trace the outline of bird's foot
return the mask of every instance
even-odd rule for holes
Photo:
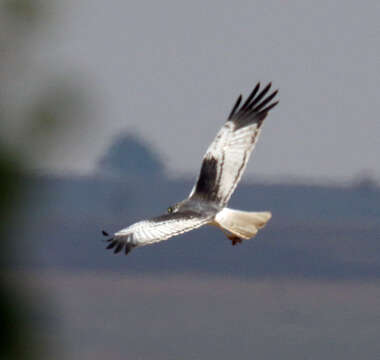
[[[238,244],[242,243],[243,240],[239,237],[235,235],[231,234],[232,235],[228,235],[228,237],[231,241],[232,242],[232,246],[234,246]]]

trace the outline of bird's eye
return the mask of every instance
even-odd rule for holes
[[[173,208],[171,207],[170,206],[167,210],[167,211],[169,214],[173,212]]]

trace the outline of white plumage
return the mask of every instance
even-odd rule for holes
[[[250,212],[228,209],[226,206],[244,171],[252,151],[259,137],[263,122],[268,113],[279,101],[272,102],[278,91],[277,90],[267,96],[271,83],[259,92],[260,84],[258,83],[241,107],[242,95],[239,96],[225,124],[220,130],[204,156],[200,173],[196,182],[188,198],[169,208],[169,213],[149,220],[143,220],[117,232],[109,240],[108,249],[114,249],[115,254],[124,249],[127,255],[133,247],[155,243],[197,228],[206,224],[218,226],[226,233],[233,245],[256,235],[257,231],[264,226],[271,217],[271,212]],[[103,235],[109,235],[105,231]]]

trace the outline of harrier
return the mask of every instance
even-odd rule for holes
[[[271,82],[261,90],[259,82],[241,106],[243,95],[239,96],[230,113],[226,122],[217,135],[204,156],[199,176],[188,198],[168,208],[168,213],[148,220],[143,220],[117,232],[107,240],[109,243],[106,249],[113,249],[116,254],[123,250],[128,254],[133,248],[159,242],[200,227],[207,224],[217,226],[224,232],[234,245],[255,236],[260,228],[264,227],[271,217],[271,212],[250,212],[230,209],[226,207],[245,169],[251,153],[258,139],[264,120],[271,109],[277,105],[278,101],[273,102],[278,90],[270,92]],[[109,236],[107,232],[103,231],[104,236]]]

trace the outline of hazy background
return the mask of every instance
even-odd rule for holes
[[[31,102],[36,92],[51,92],[56,86],[56,79],[82,89],[89,109],[87,120],[79,122],[77,117],[70,116],[77,130],[55,143],[56,153],[47,158],[33,147],[35,166],[64,173],[90,174],[98,160],[121,131],[129,131],[138,134],[162,156],[171,177],[194,176],[204,152],[220,127],[239,93],[247,94],[257,81],[273,81],[274,87],[279,88],[281,103],[265,124],[265,130],[256,153],[254,164],[248,167],[246,180],[254,175],[265,179],[280,180],[285,177],[313,180],[348,180],[364,171],[380,177],[377,155],[380,151],[378,111],[379,55],[380,46],[379,3],[371,0],[360,4],[356,1],[237,1],[232,4],[228,1],[113,1],[111,5],[100,0],[74,0],[41,2],[32,2],[43,5],[44,24],[39,23],[38,31],[29,34],[22,54],[13,57],[6,70],[11,78],[2,92],[9,111],[20,112],[20,104]],[[5,127],[4,136],[19,134],[14,121]],[[20,51],[19,44],[12,43],[5,53]]]
[[[254,356],[264,359],[342,359],[373,358],[380,353],[378,338],[380,330],[380,169],[377,158],[380,148],[377,108],[380,56],[380,7],[377,2],[240,1],[140,2],[4,0],[0,6],[0,115],[1,261],[0,315],[7,335],[2,337],[0,358],[15,359],[53,358],[58,359],[215,359],[250,359]],[[240,92],[246,95],[259,79],[280,89],[280,104],[266,120],[264,131],[242,182],[230,204],[240,209],[271,210],[274,218],[256,239],[234,248],[219,230],[206,227],[156,246],[135,250],[129,257],[115,256],[104,250],[99,230],[115,231],[143,217],[155,216],[188,194],[199,169],[200,160]]]

